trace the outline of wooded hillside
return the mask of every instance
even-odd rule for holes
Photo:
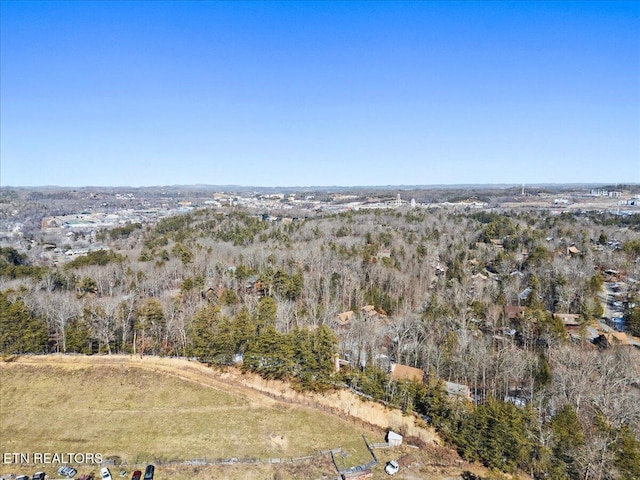
[[[272,222],[241,208],[201,209],[148,224],[100,232],[99,238],[110,250],[95,251],[60,266],[46,265],[8,246],[0,254],[0,350],[5,354],[57,352],[95,354],[127,353],[195,357],[211,365],[241,362],[244,369],[271,378],[287,380],[300,389],[349,388],[417,415],[435,427],[464,457],[503,471],[523,470],[542,479],[640,479],[640,364],[638,350],[627,343],[640,333],[640,308],[637,297],[640,268],[640,218],[598,213],[554,215],[547,211],[479,211],[472,209],[407,209],[352,212]],[[608,330],[602,320],[608,308],[605,288],[615,283],[614,299],[622,304],[627,335]],[[391,377],[393,363],[422,369],[425,381]],[[447,393],[447,382],[467,388],[470,399]]]

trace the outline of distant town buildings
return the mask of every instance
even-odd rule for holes
[[[592,189],[591,191],[591,195],[599,197],[607,197],[618,198],[622,196],[622,192],[620,191],[611,191],[604,189]]]

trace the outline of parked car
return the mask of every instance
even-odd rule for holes
[[[142,476],[142,472],[140,470],[136,470],[135,472],[134,470],[131,480],[140,480]]]
[[[402,456],[396,460],[392,460],[385,465],[385,472],[389,475],[395,475],[401,469],[410,467],[413,464],[418,463],[415,457],[409,454],[407,454]]]
[[[100,471],[100,475],[102,480],[113,480],[109,468],[105,467],[102,467]]]
[[[394,475],[399,471],[400,467],[397,461],[393,460],[388,462],[385,466],[385,472],[389,475]]]
[[[46,474],[43,472],[37,472],[32,476],[32,480],[45,480]]]
[[[27,475],[21,475],[17,476],[15,480],[30,480],[30,477]]]
[[[68,477],[66,478],[71,478],[76,475],[77,471],[76,469],[70,466],[63,466],[58,469],[58,475]]]
[[[153,480],[155,467],[153,466],[155,465],[148,465],[145,470],[144,479],[145,480]]]

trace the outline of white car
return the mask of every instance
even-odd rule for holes
[[[107,467],[103,467],[100,471],[100,475],[102,480],[113,480],[109,469]]]
[[[394,475],[399,471],[400,467],[397,461],[393,460],[389,462],[388,462],[385,467],[385,472],[389,475]]]
[[[72,478],[77,472],[78,471],[74,468],[69,466],[63,466],[58,469],[58,475],[67,477],[68,478]]]

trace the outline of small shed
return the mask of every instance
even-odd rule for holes
[[[387,432],[387,437],[386,439],[389,446],[399,446],[401,445],[403,440],[403,436],[399,434],[392,431]]]

